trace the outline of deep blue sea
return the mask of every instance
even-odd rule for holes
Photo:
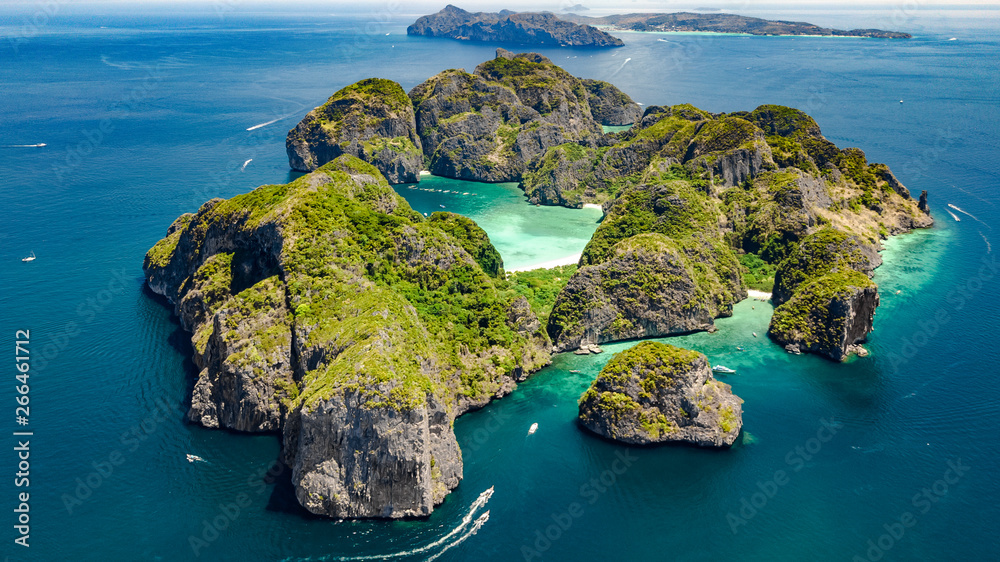
[[[941,10],[915,2],[851,15],[833,10],[795,11],[786,17],[829,25],[913,30],[912,41],[621,33],[628,45],[616,50],[541,49],[577,76],[610,80],[643,104],[692,103],[711,112],[747,110],[768,102],[799,107],[815,117],[830,141],[864,149],[870,160],[887,163],[912,192],[929,191],[936,227],[889,241],[876,277],[883,291],[868,358],[837,364],[809,356],[790,356],[764,337],[771,308],[749,299],[716,332],[669,339],[739,371],[725,380],[744,401],[744,436],[732,450],[624,447],[586,435],[575,424],[576,400],[619,344],[594,357],[560,356],[508,397],[454,423],[465,461],[465,480],[427,520],[339,522],[303,516],[288,493],[287,474],[267,475],[280,451],[277,437],[208,430],[182,422],[192,375],[185,335],[164,305],[143,290],[142,258],[177,216],[211,199],[289,180],[284,135],[306,112],[349,83],[372,75],[396,80],[408,89],[445,68],[468,68],[492,57],[495,46],[405,36],[405,26],[415,17],[392,3],[355,16],[330,7],[295,14],[258,13],[236,1],[221,0],[189,17],[167,11],[95,16],[57,1],[0,8],[0,340],[7,350],[0,399],[0,554],[8,560],[349,560],[364,556],[395,560],[996,560],[1000,555],[999,353],[1000,271],[990,244],[999,243],[1000,10]],[[599,212],[530,207],[514,185],[488,185],[429,178],[413,189],[397,187],[419,211],[446,209],[471,215],[487,229],[511,269],[577,254],[597,224]],[[30,422],[16,425],[16,330],[30,330]],[[17,546],[19,493],[28,493],[30,547]],[[18,442],[29,439],[28,486],[17,487]],[[466,518],[486,510],[490,520],[473,536]],[[485,508],[472,512],[473,501],[491,485],[496,492]],[[189,464],[187,453],[207,460]]]

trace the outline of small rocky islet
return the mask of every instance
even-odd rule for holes
[[[708,447],[727,447],[734,444],[742,428],[742,400],[732,393],[730,386],[714,379],[707,359],[703,354],[652,341],[644,341],[612,357],[579,401],[579,422],[585,428],[603,437],[628,444],[643,445],[666,443],[685,443]]]
[[[473,71],[447,69],[407,92],[389,79],[368,79],[340,90],[289,132],[286,144],[291,167],[310,172],[286,185],[267,185],[228,200],[214,199],[178,218],[145,257],[144,272],[150,290],[165,297],[191,336],[198,371],[188,419],[207,427],[279,433],[298,502],[313,513],[339,518],[427,516],[462,479],[462,458],[451,424],[458,415],[506,395],[557,352],[593,348],[600,343],[710,329],[748,294],[742,257],[750,255],[777,268],[770,338],[789,349],[841,360],[870,333],[879,292],[871,279],[882,238],[931,225],[925,193],[916,201],[885,165],[869,163],[860,149],[840,149],[825,139],[813,118],[781,105],[716,115],[688,105],[640,107],[610,83],[576,78],[538,54],[500,51]],[[602,204],[606,215],[570,276],[506,275],[498,252],[474,221],[448,212],[422,217],[389,184],[417,180],[421,169],[457,179],[520,182],[530,202],[548,205]],[[611,438],[727,445],[739,430],[737,398],[704,374],[708,363],[686,351],[659,352],[648,373],[633,370],[629,380],[600,376],[581,410],[584,426]],[[640,415],[618,419],[602,417],[605,393],[640,404]],[[688,362],[661,389],[667,356]],[[604,134],[600,126],[631,123],[629,131]],[[682,405],[700,392],[707,410]]]

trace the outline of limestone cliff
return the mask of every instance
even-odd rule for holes
[[[268,185],[226,201],[216,199],[177,220],[147,255],[143,266],[150,289],[166,297],[193,339],[195,363],[200,370],[188,418],[205,426],[282,433],[282,458],[290,467],[298,501],[311,512],[334,517],[403,517],[427,515],[462,478],[461,456],[451,425],[456,415],[510,392],[519,381],[548,362],[550,343],[524,298],[518,297],[502,278],[502,264],[484,232],[469,219],[444,215],[426,220],[394,192],[376,168],[351,156],[343,156],[288,185]]]
[[[593,95],[582,81],[552,63],[549,59],[534,53],[515,54],[498,48],[496,59],[480,64],[471,75],[463,70],[446,70],[415,87],[409,94],[415,107],[417,128],[431,173],[447,177],[492,182],[521,180],[527,162],[550,147],[570,142],[593,146],[602,138],[601,117],[616,122],[633,114],[638,106],[622,93],[607,88]],[[596,116],[591,103],[592,99],[598,103]]]
[[[742,400],[733,394],[729,386],[714,379],[706,357],[702,354],[655,342],[642,342],[618,354],[611,359],[579,401],[579,421],[585,428],[607,438],[626,443],[645,445],[657,443],[680,442],[713,447],[727,447],[734,443],[742,428]]]
[[[771,321],[768,334],[776,342],[793,351],[812,352],[836,361],[842,361],[847,357],[853,345],[863,342],[872,328],[875,310],[879,304],[877,286],[863,273],[849,269],[824,275],[802,285],[787,302],[775,309]]]
[[[548,332],[560,351],[587,344],[713,328],[713,318],[729,314],[732,304],[745,297],[742,258],[775,269],[774,298],[779,309],[804,283],[838,271],[857,271],[868,276],[882,262],[877,253],[884,237],[933,224],[924,195],[918,203],[884,164],[869,163],[860,149],[840,149],[824,138],[814,119],[796,109],[767,105],[750,112],[715,115],[684,105],[648,108],[642,119],[627,132],[608,135],[595,147],[569,143],[553,147],[530,162],[522,184],[530,201],[576,207],[588,202],[601,202],[607,215],[586,248],[577,273],[561,291],[549,320]],[[871,330],[870,313],[878,303],[867,293],[851,300],[853,322],[841,338],[838,326],[824,338],[840,343],[817,347],[803,340],[798,348],[838,359]],[[775,339],[794,344],[796,335],[816,332],[804,327],[773,331]],[[827,303],[811,298],[800,300],[825,307]]]
[[[417,135],[413,107],[405,93],[397,83],[384,79],[370,78],[346,87],[333,94],[325,104],[312,110],[286,137],[286,148],[291,169],[302,171],[312,171],[344,154],[353,155],[376,166],[390,183],[416,182],[422,166],[421,141]]]
[[[656,173],[650,173],[644,185],[630,188],[608,205],[605,217],[583,252],[581,266],[558,296],[549,319],[548,331],[558,350],[563,351],[589,344],[641,337],[653,337],[713,328],[715,317],[731,315],[732,305],[746,297],[739,264],[732,249],[725,244],[718,227],[723,215],[717,201],[704,195],[691,182],[684,169],[660,161]]]
[[[434,37],[444,37],[466,41],[548,46],[611,47],[624,45],[621,40],[589,25],[582,25],[562,20],[550,13],[518,13],[507,10],[496,13],[478,12],[472,13],[449,4],[438,13],[421,17],[407,28],[407,34]]]

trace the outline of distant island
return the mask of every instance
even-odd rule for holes
[[[445,37],[457,40],[546,46],[599,47],[615,47],[625,45],[620,39],[589,25],[566,21],[551,13],[521,13],[505,10],[496,13],[480,12],[470,12],[449,4],[438,13],[421,17],[407,28],[407,34],[432,37]]]
[[[708,14],[685,12],[676,13],[638,13],[613,15],[602,17],[589,17],[571,13],[558,16],[563,20],[583,25],[606,26],[612,31],[737,33],[765,36],[792,35],[815,36],[857,37],[900,39],[908,39],[913,37],[907,33],[874,29],[860,29],[844,30],[821,27],[810,23],[763,19],[724,13],[714,13]]]

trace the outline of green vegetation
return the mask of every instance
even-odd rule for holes
[[[794,247],[786,259],[781,262],[777,269],[774,286],[779,302],[803,283],[821,277],[834,270],[863,268],[869,263],[855,239],[843,232],[830,227],[825,227],[809,235]]]
[[[409,409],[418,406],[432,393],[448,404],[461,394],[478,400],[493,393],[515,369],[535,370],[548,359],[545,333],[520,334],[507,324],[508,310],[516,293],[503,278],[502,261],[483,230],[467,218],[442,212],[426,220],[397,195],[372,165],[344,155],[313,173],[286,185],[262,187],[213,206],[205,206],[179,235],[200,244],[211,224],[213,232],[241,232],[239,240],[277,237],[280,247],[267,246],[253,251],[280,252],[283,286],[271,289],[287,296],[295,328],[307,349],[335,349],[341,351],[307,372],[297,392],[283,391],[284,398],[308,407],[337,393],[357,392],[369,408]],[[208,303],[223,302],[229,298],[233,253],[210,256],[192,278]],[[248,316],[274,309],[259,293],[243,291],[235,305]],[[263,328],[251,335],[256,353],[284,344],[280,335]]]
[[[536,315],[543,326],[547,325],[549,316],[558,294],[577,270],[577,265],[568,265],[547,269],[539,269],[522,272],[511,272],[508,277],[508,281],[512,284],[514,292],[519,295],[526,297],[532,310]]]
[[[878,288],[865,274],[852,270],[844,270],[822,276],[799,287],[789,300],[775,309],[772,317],[769,331],[780,341],[791,341],[800,342],[806,347],[817,347],[821,349],[832,349],[839,346],[836,336],[843,333],[846,319],[842,312],[829,309],[834,300],[849,298],[857,289]]]
[[[774,285],[774,278],[777,267],[764,261],[757,254],[748,253],[740,256],[739,260],[744,269],[744,278],[749,288],[770,293]]]

